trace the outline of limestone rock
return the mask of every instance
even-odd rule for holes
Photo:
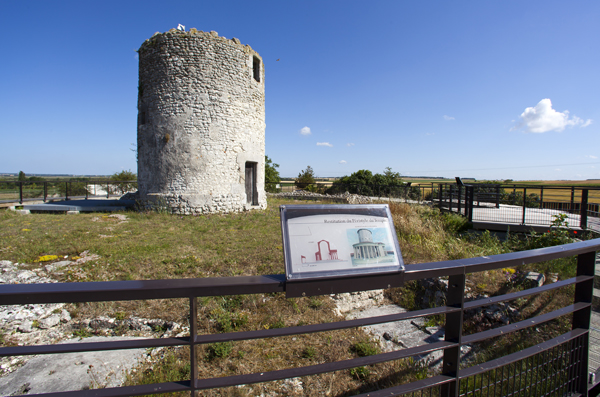
[[[540,287],[544,285],[545,281],[545,275],[540,273],[534,272],[528,272],[525,276],[525,282],[529,284],[532,287]]]
[[[48,329],[56,326],[61,323],[61,318],[60,314],[55,313],[48,317],[39,320],[39,328],[42,329]]]
[[[28,320],[24,320],[18,328],[18,332],[19,331],[23,333],[29,333],[33,331],[32,324],[32,322]]]

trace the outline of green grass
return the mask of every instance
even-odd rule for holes
[[[126,212],[129,221],[122,223],[117,219],[101,214],[80,214],[76,216],[41,214],[24,216],[4,211],[0,216],[0,256],[5,259],[21,263],[32,263],[42,255],[75,256],[86,250],[100,256],[99,260],[83,266],[85,277],[80,279],[66,277],[66,281],[86,281],[204,277],[268,274],[283,272],[279,216],[278,207],[272,206],[265,211],[256,211],[237,214],[193,217],[181,217],[164,214]]]

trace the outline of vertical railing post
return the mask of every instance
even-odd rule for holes
[[[458,189],[457,195],[458,197],[458,203],[457,210],[458,214],[462,214],[462,205],[461,201],[462,191],[462,186],[459,185],[457,189]]]
[[[448,283],[448,291],[446,295],[446,306],[461,309],[460,311],[446,314],[445,333],[445,341],[457,343],[458,346],[450,348],[444,350],[443,361],[442,374],[449,376],[454,377],[455,381],[441,386],[441,396],[454,397],[459,396],[459,376],[460,360],[462,337],[464,300],[464,292],[466,277],[463,267],[462,274],[454,275],[450,275]]]
[[[88,200],[88,196],[89,192],[88,191],[88,186],[89,186],[87,182],[86,181],[85,188],[85,200]]]
[[[468,204],[468,214],[467,218],[469,222],[473,222],[473,209],[474,203],[473,205],[474,197],[474,186],[470,186],[469,188],[468,186],[468,199],[467,197]]]
[[[581,193],[580,224],[581,229],[587,229],[587,223],[588,201],[588,189],[582,189]]]
[[[575,191],[575,187],[571,187],[571,201],[569,213],[573,213],[575,212],[574,203]]]
[[[23,204],[23,181],[19,181],[19,198],[20,204]]]
[[[540,190],[540,209],[543,209],[544,208],[543,203],[543,199],[544,187],[542,186]]]
[[[43,201],[46,202],[47,200],[47,181],[44,181],[44,197]]]
[[[438,205],[441,212],[442,209],[442,184],[439,184],[438,187]]]
[[[455,186],[451,185],[449,187],[449,209],[448,207],[449,212],[452,212],[453,208],[453,201],[454,187]]]
[[[583,353],[580,357],[581,361],[579,364],[580,371],[578,375],[578,380],[575,391],[587,397],[589,354],[589,333],[591,318],[591,305],[593,294],[593,289],[594,281],[593,277],[595,273],[595,252],[588,252],[577,256],[577,276],[592,276],[589,280],[577,283],[575,288],[574,303],[582,302],[591,304],[585,308],[573,312],[572,329],[583,329],[588,330],[588,334],[584,337],[584,346],[581,347]]]
[[[523,188],[523,195],[522,214],[522,225],[525,225],[526,223],[526,200],[527,188]]]
[[[496,208],[499,208],[500,202],[500,185],[497,185],[496,188]]]
[[[198,377],[198,367],[195,344],[195,340],[197,333],[197,297],[190,297],[190,317],[189,321],[190,331],[190,396],[195,397],[196,393],[196,381]]]
[[[110,191],[109,182],[107,182],[107,199],[111,198],[110,197]]]

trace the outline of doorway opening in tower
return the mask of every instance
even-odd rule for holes
[[[317,243],[318,250],[315,254],[316,258],[316,261],[321,261],[323,260],[322,255],[322,250],[321,243],[327,243],[328,258],[325,260],[336,260],[340,259],[338,257],[337,250],[332,250],[330,246],[330,243],[326,240],[322,240]]]

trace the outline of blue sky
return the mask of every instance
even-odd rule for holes
[[[266,103],[266,153],[279,167],[282,176],[295,176],[309,164],[319,177],[348,175],[362,168],[381,173],[387,166],[404,175],[458,176],[482,179],[600,179],[600,95],[599,72],[600,2],[588,1],[268,1],[219,2],[197,1],[1,1],[0,24],[4,32],[0,69],[0,137],[3,149],[0,158],[0,172],[87,174],[111,174],[126,168],[136,172],[135,154],[130,150],[136,141],[138,49],[145,39],[181,24],[230,38],[235,36],[258,52],[265,62]]]

